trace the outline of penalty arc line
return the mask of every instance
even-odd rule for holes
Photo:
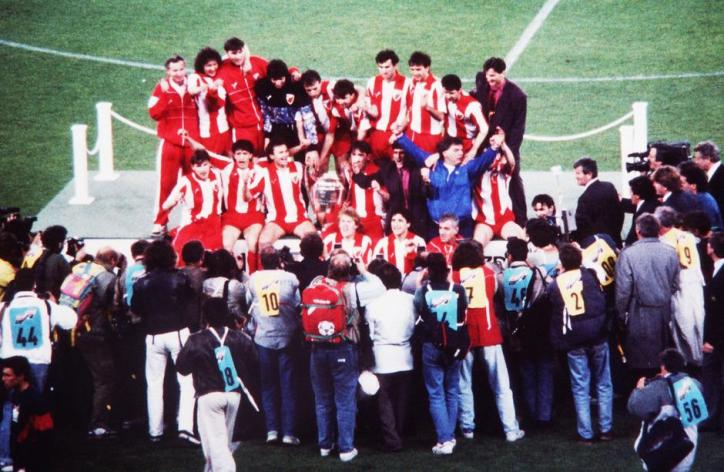
[[[567,83],[605,82],[638,81],[695,78],[717,77],[724,76],[724,71],[713,71],[711,72],[695,72],[672,74],[637,75],[631,76],[591,77],[553,77],[549,78],[533,77],[515,77],[515,82],[526,83],[540,83],[544,84]],[[76,53],[29,45],[8,40],[0,39],[0,44],[8,47],[74,59],[152,70],[165,70],[163,66],[155,64]],[[344,77],[355,82],[366,82],[369,78],[355,77]],[[461,78],[462,82],[473,83],[475,78]],[[342,77],[327,77],[331,79],[338,79]]]
[[[537,32],[560,0],[547,0],[543,6],[533,19],[524,30],[521,36],[513,47],[505,57],[506,66],[506,71],[509,73],[511,69]]]

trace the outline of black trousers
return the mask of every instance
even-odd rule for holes
[[[406,371],[387,374],[377,374],[380,385],[380,389],[377,395],[378,407],[382,434],[385,447],[392,450],[399,450],[402,446],[402,442],[401,437],[403,432],[407,414],[407,409],[412,378],[412,371]]]
[[[90,424],[90,428],[110,428],[111,412],[113,400],[115,371],[111,346],[109,341],[102,337],[88,334],[80,337],[77,342],[77,349],[81,354],[91,374],[93,383],[93,397]]]
[[[511,198],[516,223],[523,227],[524,227],[527,220],[527,206],[523,183],[520,174],[520,158],[516,158],[516,166],[511,177],[509,185],[509,194]]]

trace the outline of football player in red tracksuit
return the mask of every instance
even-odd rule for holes
[[[216,170],[211,167],[210,158],[207,152],[203,150],[194,151],[191,161],[192,172],[188,175],[181,177],[176,185],[162,206],[163,211],[168,212],[180,202],[184,202],[180,226],[173,241],[174,248],[179,256],[185,243],[194,240],[200,241],[206,250],[212,251],[222,248],[221,227],[222,188],[221,179]]]
[[[153,234],[162,234],[168,221],[168,213],[163,211],[161,207],[176,184],[179,170],[186,174],[190,173],[190,161],[193,150],[190,138],[198,141],[199,137],[197,107],[194,99],[187,89],[187,79],[184,59],[180,56],[175,56],[168,59],[165,63],[167,77],[161,80],[154,89],[148,103],[149,116],[157,122],[157,135],[161,139],[157,156],[157,164],[160,178]]]
[[[379,240],[373,252],[375,256],[380,256],[397,267],[403,276],[413,270],[415,259],[418,253],[418,248],[425,248],[425,243],[424,239],[416,235],[409,230],[411,223],[411,217],[409,212],[405,209],[401,209],[393,212],[390,222],[392,233],[389,235]]]
[[[258,168],[253,162],[253,146],[249,141],[241,140],[235,142],[232,147],[234,163],[228,165],[221,173],[225,206],[226,210],[222,216],[222,231],[224,248],[231,253],[234,245],[242,232],[248,248],[247,257],[248,272],[252,273],[257,269],[258,239],[264,223],[264,209],[260,196],[252,198],[249,190],[261,175],[256,172]]]
[[[488,125],[484,117],[481,104],[478,100],[465,92],[462,88],[461,79],[456,75],[450,74],[443,77],[441,81],[446,101],[446,117],[447,123],[446,130],[448,135],[462,139],[465,158],[472,158],[476,156],[478,150],[483,143],[488,130]]]
[[[430,153],[436,152],[436,146],[443,139],[445,112],[446,110],[444,93],[439,80],[430,72],[431,60],[429,55],[417,51],[412,53],[408,62],[409,68],[412,78],[407,98],[408,112],[407,135],[418,147]]]
[[[445,214],[440,218],[439,225],[439,236],[434,238],[427,243],[427,251],[440,253],[444,255],[448,264],[451,265],[452,261],[452,255],[459,244],[460,238],[458,235],[459,226],[457,216],[450,214]]]
[[[367,129],[371,126],[371,130],[368,140],[372,148],[373,158],[392,155],[392,149],[390,143],[390,135],[402,132],[405,124],[407,109],[407,99],[410,81],[398,72],[397,65],[400,59],[393,50],[383,50],[378,53],[375,59],[380,73],[368,81],[365,98],[365,111],[368,123],[360,127],[358,134],[358,139],[363,139]]]
[[[259,238],[259,250],[270,245],[286,234],[293,234],[300,238],[310,232],[316,232],[315,228],[306,215],[306,205],[302,196],[302,184],[304,180],[304,174],[302,165],[291,158],[287,144],[277,138],[272,138],[267,148],[267,154],[271,162],[259,170],[260,176],[249,189],[250,197],[254,198],[263,192],[267,210],[266,221]]]
[[[196,99],[198,109],[200,142],[207,151],[223,156],[228,156],[231,146],[231,137],[225,109],[226,93],[223,86],[223,82],[218,76],[218,70],[222,63],[221,57],[217,51],[206,46],[198,52],[194,62],[195,73],[189,76],[188,90]],[[224,169],[232,160],[223,160],[211,155],[211,162],[217,169]]]
[[[370,145],[363,141],[355,141],[351,147],[350,167],[351,175],[346,175],[349,183],[349,189],[347,197],[347,204],[355,209],[360,218],[363,232],[375,242],[384,236],[384,226],[385,212],[384,205],[390,198],[389,193],[381,183],[380,168],[374,163],[369,161],[371,150]]]

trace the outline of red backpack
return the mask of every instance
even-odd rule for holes
[[[345,299],[343,293],[345,283],[322,277],[310,284],[302,293],[301,301],[302,309],[302,326],[306,341],[316,342],[340,343],[344,338],[344,334],[346,329],[352,321],[347,315]]]

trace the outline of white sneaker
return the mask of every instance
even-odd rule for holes
[[[345,452],[344,453],[340,452],[339,457],[342,462],[348,462],[354,459],[358,454],[358,450],[354,447],[351,451]]]
[[[278,432],[273,430],[267,432],[266,443],[270,443],[275,442],[278,440]]]
[[[464,439],[473,439],[474,437],[474,431],[472,430],[462,430],[461,433]]]
[[[432,449],[433,455],[450,455],[453,453],[456,443],[454,440],[450,440],[443,443],[439,443],[435,445]]]
[[[282,439],[282,443],[285,444],[295,446],[299,446],[300,444],[300,440],[298,437],[291,435],[284,435]]]
[[[199,439],[194,435],[187,431],[183,431],[183,430],[178,433],[178,438],[182,440],[184,440],[194,445],[200,445],[201,443]]]
[[[509,442],[513,442],[517,441],[521,439],[525,436],[525,431],[519,429],[514,431],[510,431],[506,433],[506,441]]]
[[[331,453],[332,449],[320,448],[320,456],[323,457],[328,457]]]

